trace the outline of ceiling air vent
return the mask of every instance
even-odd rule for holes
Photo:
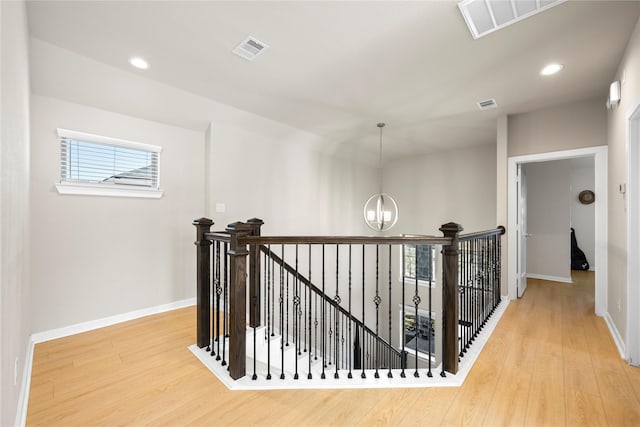
[[[495,99],[489,99],[478,102],[477,104],[480,110],[484,110],[494,108],[498,107],[497,106]]]
[[[469,28],[474,39],[476,39],[550,8],[559,5],[567,0],[463,0],[457,4]]]
[[[250,61],[254,59],[259,55],[265,51],[269,46],[253,37],[249,36],[244,41],[234,48],[232,52],[245,59]]]

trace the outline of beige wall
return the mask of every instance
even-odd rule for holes
[[[554,161],[525,164],[522,168],[526,177],[527,218],[526,223],[528,236],[526,244],[527,274],[547,276],[563,281],[571,281],[570,260],[570,160],[558,160]]]
[[[606,145],[607,137],[607,125],[604,101],[599,99],[578,102],[527,113],[509,116],[508,129],[508,153],[509,157]]]
[[[497,227],[495,214],[496,204],[496,170],[495,166],[496,148],[493,144],[393,161],[385,166],[384,190],[394,197],[399,207],[399,221],[393,233],[441,235],[438,229],[441,225],[451,221],[461,224],[467,233]]]
[[[608,222],[609,244],[608,310],[622,338],[626,337],[626,283],[627,261],[627,239],[625,202],[617,187],[626,181],[627,162],[626,147],[626,116],[640,101],[640,21],[639,21],[625,51],[624,56],[616,73],[611,79],[622,81],[620,104],[609,111],[607,116],[609,149],[608,162],[609,198]]]
[[[29,279],[29,197],[29,93],[28,32],[24,2],[4,2],[0,3],[1,30],[1,109],[0,121],[1,131],[0,160],[0,299],[0,425],[9,426],[15,424],[20,389],[25,367],[25,356],[30,330]],[[18,382],[14,384],[14,365],[17,360]]]
[[[215,229],[222,229],[231,222],[257,217],[264,221],[263,234],[362,234],[368,232],[362,216],[362,208],[369,195],[376,191],[378,179],[376,169],[358,162],[325,154],[313,148],[318,137],[276,122],[264,123],[257,129],[249,119],[243,126],[232,126],[216,119],[207,132],[207,183],[209,187],[207,213],[216,223]],[[220,204],[225,204],[225,212],[217,212],[215,207]]]
[[[204,133],[148,121],[46,97],[34,95],[32,99],[31,207],[32,265],[32,304],[30,308],[34,333],[191,298],[195,295],[194,230],[190,223],[204,213]],[[59,195],[53,185],[59,180],[59,142],[56,131],[58,127],[161,146],[160,182],[165,195],[160,199]]]

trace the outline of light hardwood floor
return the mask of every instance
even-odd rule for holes
[[[572,285],[531,280],[523,299],[511,303],[462,387],[457,388],[275,391],[229,391],[188,351],[187,346],[195,342],[195,308],[189,308],[152,316],[106,328],[36,345],[27,421],[27,425],[66,426],[95,425],[294,425],[525,425],[540,426],[575,425],[640,426],[640,369],[628,366],[620,357],[604,321],[594,315],[593,273],[577,272]]]

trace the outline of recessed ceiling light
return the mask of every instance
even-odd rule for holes
[[[131,65],[136,68],[145,70],[149,68],[149,65],[147,61],[142,58],[138,57],[133,57],[129,59],[130,66]]]
[[[563,65],[561,64],[556,63],[553,63],[546,65],[540,72],[541,75],[546,76],[552,75],[557,73],[563,69]]]

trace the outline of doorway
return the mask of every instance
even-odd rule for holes
[[[513,157],[508,158],[508,201],[508,243],[509,253],[507,271],[508,292],[510,299],[515,300],[519,294],[519,282],[522,275],[521,268],[521,260],[518,256],[517,249],[522,246],[521,242],[526,231],[518,225],[521,220],[521,215],[519,211],[519,200],[522,193],[521,181],[518,173],[524,164],[557,160],[572,159],[582,157],[590,157],[594,158],[596,200],[595,205],[595,263],[598,267],[595,273],[595,313],[599,316],[605,316],[607,304],[607,203],[607,146],[578,149]]]

